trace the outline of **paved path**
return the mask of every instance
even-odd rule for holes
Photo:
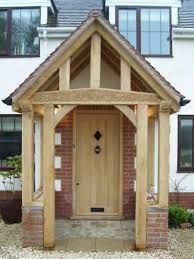
[[[111,251],[109,252],[118,251],[130,251],[134,249],[134,221],[103,221],[81,220],[56,220],[56,250],[77,251]]]

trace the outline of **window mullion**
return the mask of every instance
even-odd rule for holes
[[[137,8],[136,11],[137,26],[136,29],[137,30],[136,35],[137,45],[137,49],[140,53],[141,51],[141,8]]]

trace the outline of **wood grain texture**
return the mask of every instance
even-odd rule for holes
[[[44,247],[48,248],[52,248],[54,246],[55,238],[55,190],[54,183],[55,179],[54,166],[54,153],[55,155],[54,146],[54,106],[51,104],[47,104],[49,105],[45,105],[45,109],[43,121],[43,176],[44,204]]]
[[[121,84],[121,90],[126,91],[131,91],[131,68],[126,61],[122,58],[121,59],[121,78],[120,76]]]
[[[77,106],[75,105],[63,105],[65,106],[61,107],[55,115],[54,122],[54,126],[55,128],[58,124],[63,118],[64,117]]]
[[[70,89],[70,58],[68,58],[60,68],[59,71],[59,91],[66,90]]]
[[[119,203],[120,195],[119,197],[120,189],[119,182],[120,176],[120,114],[78,114],[77,117],[76,159],[76,183],[80,185],[76,185],[76,202],[77,200],[76,213],[77,216],[89,216],[93,217],[94,215],[109,216],[119,216]],[[91,213],[91,207],[98,208],[104,208],[104,213]],[[94,136],[97,129],[102,135],[98,142]],[[99,154],[95,154],[95,147],[100,145],[101,151]]]
[[[151,93],[138,92],[134,91],[129,91],[131,92],[117,90],[107,89],[74,89],[76,90],[58,91],[51,91],[40,93],[36,93],[30,101],[34,104],[46,104],[44,103],[60,104],[110,104],[108,105],[115,104],[132,104],[145,103],[154,105],[159,104],[161,100],[155,94]]]
[[[147,211],[146,213],[147,201],[147,165],[148,161],[147,157],[148,141],[148,109],[147,105],[143,105],[139,104],[137,110],[137,148],[136,161],[137,159],[136,166],[136,222],[135,220],[136,226],[136,248],[138,249],[142,249],[146,248],[146,217]]]
[[[153,118],[149,118],[148,123],[148,186],[154,186],[154,162],[155,144],[155,119]]]
[[[115,107],[119,110],[132,122],[135,127],[137,127],[137,121],[135,112],[128,106],[126,105],[115,105]]]
[[[101,74],[101,37],[99,34],[95,33],[96,34],[92,35],[91,42],[91,53],[90,57],[91,61],[90,68],[90,88],[100,88]]]
[[[168,206],[168,202],[169,182],[169,155],[170,149],[169,136],[170,132],[169,117],[170,116],[169,111],[160,111],[159,114],[159,178],[158,183],[159,191],[158,189],[159,199],[159,206],[163,208],[167,208]]]
[[[23,206],[30,205],[31,205],[33,198],[33,191],[34,181],[33,183],[34,175],[34,116],[32,107],[30,107],[29,110],[23,110],[22,115],[22,204]]]

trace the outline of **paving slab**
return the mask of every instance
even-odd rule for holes
[[[117,252],[124,251],[125,251],[124,241],[119,239],[115,239],[101,238],[96,238],[96,251],[103,251],[112,252],[119,251]]]
[[[67,244],[68,240],[66,239],[62,239],[64,240],[58,240],[56,241],[55,250],[57,251],[66,250],[67,246]]]
[[[66,250],[69,251],[95,251],[95,239],[91,238],[69,238],[68,243],[67,241],[67,246]]]

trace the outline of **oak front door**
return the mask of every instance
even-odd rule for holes
[[[76,193],[76,212],[77,216],[104,215],[115,216],[119,214],[119,206],[120,158],[120,118],[119,114],[77,114],[76,131],[76,179],[75,183]]]

